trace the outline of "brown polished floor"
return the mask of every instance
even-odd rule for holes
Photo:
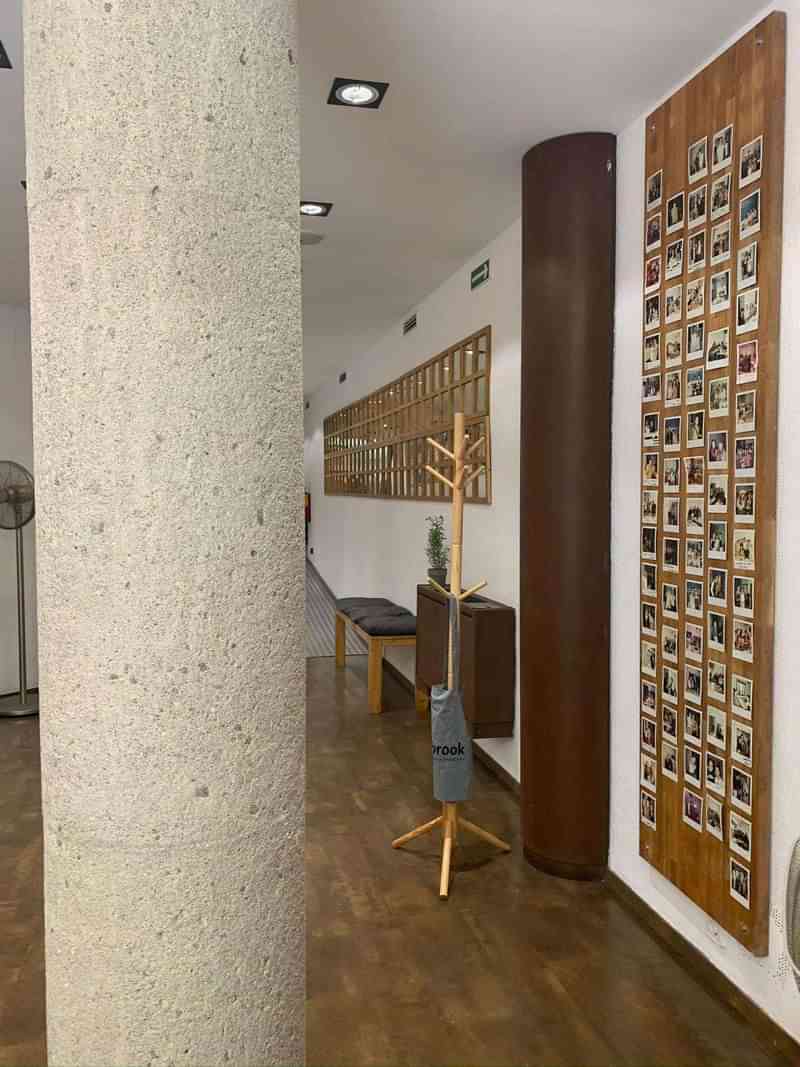
[[[390,839],[437,814],[432,800],[428,725],[418,722],[409,695],[387,676],[384,683],[390,709],[377,718],[366,710],[366,657],[350,657],[346,671],[336,671],[333,659],[308,660],[307,877],[308,923],[308,1063],[314,1067],[487,1065],[551,1067],[693,1067],[703,1065],[747,1067],[783,1063],[763,1050],[745,1024],[686,973],[603,886],[560,881],[533,870],[521,857],[516,800],[481,767],[476,767],[469,816],[514,844],[512,856],[498,856],[480,842],[464,841],[449,901],[438,901],[438,841],[426,836],[401,852],[390,849]]]

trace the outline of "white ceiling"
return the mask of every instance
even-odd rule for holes
[[[400,322],[418,301],[518,216],[520,158],[529,147],[550,136],[583,130],[619,130],[698,66],[764,5],[760,0],[458,0],[299,0],[300,42],[302,185],[304,197],[335,202],[328,220],[305,220],[303,228],[326,235],[322,243],[304,248],[304,356],[307,393],[339,370],[353,365],[384,332]],[[0,303],[27,299],[25,196],[18,182],[24,173],[20,29],[21,0],[1,0],[0,33],[16,69],[0,73]],[[334,76],[389,81],[391,86],[379,112],[329,106],[325,103]]]

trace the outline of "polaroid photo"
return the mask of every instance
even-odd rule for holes
[[[725,664],[714,660],[709,660],[707,673],[708,695],[709,699],[714,699],[724,704],[726,697],[726,673],[727,669]]]
[[[686,375],[686,401],[687,405],[691,405],[704,402],[704,367],[697,367],[695,368],[687,368]]]
[[[672,458],[666,456],[663,461],[664,478],[663,487],[666,492],[678,492],[680,489],[680,459],[676,457]]]
[[[727,746],[727,714],[723,711],[713,706],[708,706],[707,711],[707,739],[708,743],[714,745],[724,751]]]
[[[735,765],[731,765],[731,801],[738,808],[748,814],[752,814],[752,776]]]
[[[659,482],[659,452],[649,452],[642,455],[642,477],[643,485],[648,486],[658,486]]]
[[[740,248],[737,253],[737,290],[742,290],[757,285],[757,263],[758,241],[753,242]]]
[[[661,255],[656,255],[646,261],[645,267],[644,290],[646,294],[654,292],[660,287],[661,281]]]
[[[726,221],[719,223],[711,228],[710,239],[710,265],[714,266],[724,262],[730,258],[731,252],[731,220],[727,219]]]
[[[710,648],[723,653],[726,651],[726,616],[715,612],[709,612],[708,617],[708,639]]]
[[[687,448],[704,447],[704,411],[700,411],[690,411],[687,415]]]
[[[705,345],[705,326],[703,322],[689,324],[687,327],[687,361],[702,359],[704,355]]]
[[[667,200],[666,215],[666,232],[668,235],[683,228],[685,219],[684,202],[684,192],[679,192]]]
[[[643,354],[643,370],[645,373],[653,371],[659,368],[661,363],[660,346],[660,333],[644,337]]]
[[[710,331],[708,335],[707,358],[706,366],[713,370],[728,366],[729,360],[729,327],[725,326],[716,330]]]
[[[656,676],[656,644],[642,640],[641,645],[641,661],[642,673],[655,678]]]
[[[662,733],[663,737],[677,740],[678,734],[678,715],[676,709],[667,704],[662,704]]]
[[[749,620],[734,618],[732,627],[733,633],[733,650],[732,654],[734,658],[747,662],[753,662],[753,646],[754,640],[753,623]]]
[[[640,816],[641,822],[652,830],[656,830],[656,796],[645,790],[640,790]]]
[[[722,842],[724,839],[723,816],[723,802],[711,796],[706,796],[706,829],[709,834]]]
[[[731,757],[746,766],[751,767],[753,754],[753,732],[751,727],[732,719],[731,728]]]
[[[698,704],[702,704],[702,672],[701,668],[686,664],[684,670],[684,698],[693,703]]]
[[[707,176],[708,172],[707,137],[703,137],[688,147],[688,180],[691,183]]]
[[[680,538],[665,537],[663,540],[663,571],[677,572],[679,570],[680,556]]]
[[[703,315],[705,310],[705,276],[686,283],[686,304],[687,318],[694,318]]]
[[[657,527],[653,526],[643,526],[641,532],[641,555],[643,559],[652,560],[657,560]]]
[[[708,188],[705,184],[689,192],[687,205],[688,227],[690,230],[698,226],[705,224],[707,220],[707,192]]]
[[[736,394],[736,433],[755,433],[756,395],[755,390],[740,392]]]
[[[686,530],[687,534],[703,535],[704,531],[704,503],[703,499],[692,499],[686,501]]]
[[[729,415],[729,386],[727,377],[722,377],[709,381],[709,418],[726,417]]]
[[[760,197],[761,193],[759,188],[741,199],[739,205],[739,216],[740,240],[744,240],[760,231],[761,225]]]
[[[642,403],[650,403],[659,401],[661,398],[661,375],[657,373],[642,377]]]
[[[669,662],[678,663],[678,632],[676,628],[665,624],[662,625],[661,646],[662,657]]]
[[[728,173],[717,178],[711,184],[710,197],[711,205],[710,216],[711,222],[721,218],[729,212],[731,208],[731,174]]]
[[[687,579],[685,585],[685,592],[686,614],[690,616],[703,618],[703,582],[692,579]]]
[[[713,314],[721,312],[730,308],[730,269],[726,269],[715,274],[712,274],[710,280],[710,312]]]
[[[737,367],[736,380],[737,384],[747,384],[756,382],[758,370],[758,340],[737,343]]]
[[[640,755],[640,785],[655,792],[657,781],[657,763],[655,758],[651,755],[642,752]]]
[[[730,895],[735,901],[748,910],[750,909],[750,873],[748,869],[738,862],[732,857],[730,857]]]
[[[669,583],[662,583],[662,613],[664,618],[673,619],[678,619],[678,589],[677,585]]]
[[[745,144],[740,148],[739,161],[739,189],[743,188],[759,180],[762,176],[763,164],[763,134],[753,140]]]
[[[686,622],[685,627],[685,651],[686,657],[698,662],[702,662],[703,652],[703,630],[702,626],[694,623]]]
[[[691,273],[703,269],[706,264],[706,234],[704,229],[688,237],[688,272]]]
[[[708,577],[709,582],[708,591],[709,604],[718,607],[727,607],[727,579],[728,573],[726,569],[710,567]]]
[[[645,595],[655,597],[657,590],[657,570],[655,564],[648,564],[642,564],[642,594]]]
[[[684,788],[683,795],[683,821],[697,831],[702,833],[703,827],[703,807],[704,801],[702,796],[694,793],[691,790]],[[699,787],[699,781],[695,783]],[[687,777],[688,782],[692,780]]]
[[[657,522],[658,516],[657,512],[658,502],[658,490],[644,490],[642,493],[642,522],[646,524],[653,524]]]
[[[659,413],[655,412],[652,412],[643,414],[643,422],[642,443],[643,447],[652,446],[658,446],[660,437],[659,424]]]
[[[702,494],[704,490],[704,461],[703,457],[694,456],[686,458],[684,461],[686,469],[686,479],[687,485],[686,490],[688,494]]]
[[[709,522],[708,558],[716,560],[727,560],[727,522],[718,520]]]
[[[735,812],[730,811],[729,834],[729,844],[730,850],[747,860],[751,860],[752,846],[752,827],[750,822]]]
[[[664,320],[665,324],[670,324],[681,320],[683,312],[682,303],[682,286],[679,284],[665,289],[665,315]]]
[[[708,510],[709,514],[717,514],[726,513],[728,508],[728,476],[720,474],[710,474],[708,481]]]
[[[684,251],[684,239],[680,238],[668,244],[666,250],[665,275],[665,279],[668,280],[678,277],[683,273]]]
[[[697,538],[687,537],[686,541],[685,556],[685,567],[687,574],[690,574],[702,576],[704,572],[704,542],[702,538]]]
[[[662,665],[662,695],[663,699],[674,704],[678,703],[678,674],[676,669]]]
[[[707,456],[709,469],[727,469],[728,465],[728,433],[724,430],[710,430],[707,436]]]
[[[656,293],[646,297],[645,302],[645,330],[650,330],[659,328],[661,324],[660,317],[660,294]]]
[[[754,578],[750,576],[733,575],[733,610],[738,615],[747,618],[753,618],[754,608]]]
[[[684,779],[689,783],[699,788],[702,786],[702,753],[696,749],[687,745],[684,748]]]
[[[726,789],[725,759],[714,752],[707,751],[705,757],[705,784],[707,789],[716,794],[724,798]]]
[[[663,741],[661,751],[661,771],[664,776],[674,782],[678,782],[678,752],[676,747],[671,743]]]
[[[698,709],[690,707],[685,707],[684,712],[684,739],[688,742],[698,747],[702,747],[702,711]]]
[[[655,684],[642,679],[641,684],[641,711],[646,715],[656,716],[657,693]]]
[[[680,498],[677,496],[664,496],[663,501],[663,530],[666,532],[680,532]]]
[[[664,377],[664,407],[679,407],[682,401],[681,392],[681,380],[682,376],[680,370],[674,371],[666,371]]]
[[[658,170],[647,178],[646,185],[646,209],[650,211],[660,206],[662,201],[663,185],[663,170]]]
[[[723,170],[731,164],[732,160],[733,138],[733,125],[730,124],[714,134],[712,140],[712,173],[716,173]]]
[[[754,523],[755,504],[755,496],[756,488],[755,483],[746,483],[742,482],[735,485],[735,517],[736,521],[744,524],[750,524]]]
[[[663,448],[665,452],[674,451],[680,451],[681,445],[681,416],[665,416],[664,421],[664,443]]]
[[[754,477],[756,462],[756,439],[753,435],[748,437],[736,438],[734,460],[736,477]]]
[[[742,529],[736,528],[734,532],[733,549],[733,557],[734,567],[739,570],[747,570],[751,571],[755,569],[755,531],[751,529]]]
[[[665,367],[680,365],[682,361],[682,331],[679,329],[670,331],[665,334]]]
[[[641,632],[651,636],[657,636],[656,621],[656,607],[655,603],[647,602],[641,602]]]
[[[736,331],[737,335],[757,330],[759,326],[759,286],[751,289],[747,289],[737,295],[737,318]]]
[[[649,253],[660,248],[661,244],[662,224],[661,214],[657,214],[647,219],[646,228],[645,251]]]
[[[747,719],[752,719],[753,697],[753,680],[742,675],[732,674],[731,679],[731,705],[734,713]]]

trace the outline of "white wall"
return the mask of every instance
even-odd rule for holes
[[[27,306],[0,305],[0,460],[14,460],[33,472],[31,372],[29,312]],[[18,687],[16,570],[15,533],[0,530],[0,694],[16,691]],[[35,572],[35,520],[24,529],[26,572],[26,587],[29,683],[37,685],[36,654]]]
[[[618,207],[615,370],[613,399],[612,564],[612,766],[610,867],[672,925],[714,962],[736,985],[790,1033],[800,1040],[800,994],[786,972],[779,918],[784,912],[784,888],[791,845],[800,834],[800,723],[794,666],[800,641],[800,438],[797,428],[800,411],[800,303],[796,280],[800,265],[800,0],[788,0],[775,8],[788,13],[788,64],[783,276],[780,377],[775,658],[771,948],[769,958],[755,959],[638,855],[638,688],[640,348],[642,324],[641,278],[642,260],[644,156],[644,114],[621,133],[618,148]]]
[[[425,546],[428,514],[445,513],[449,525],[448,506],[424,502],[361,499],[323,495],[322,418],[380,387],[482,327],[491,324],[493,332],[491,398],[493,479],[492,506],[466,506],[464,536],[464,586],[488,578],[487,596],[519,608],[519,436],[521,244],[521,225],[519,219],[418,306],[418,327],[404,339],[400,323],[370,353],[358,354],[344,384],[327,384],[312,395],[306,417],[306,488],[313,494],[310,545],[314,547],[313,561],[335,595],[382,595],[416,611],[416,584],[426,578]],[[519,778],[519,736],[480,742],[515,778]],[[472,293],[469,288],[469,268],[491,258],[491,280]],[[388,657],[413,681],[413,651],[398,648]]]

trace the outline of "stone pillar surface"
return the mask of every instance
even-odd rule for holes
[[[296,17],[292,0],[27,0],[25,18],[28,209],[30,229],[45,837],[48,1041],[51,1065],[289,1065],[303,1062],[304,942],[303,852],[304,692],[302,485],[302,409]]]

